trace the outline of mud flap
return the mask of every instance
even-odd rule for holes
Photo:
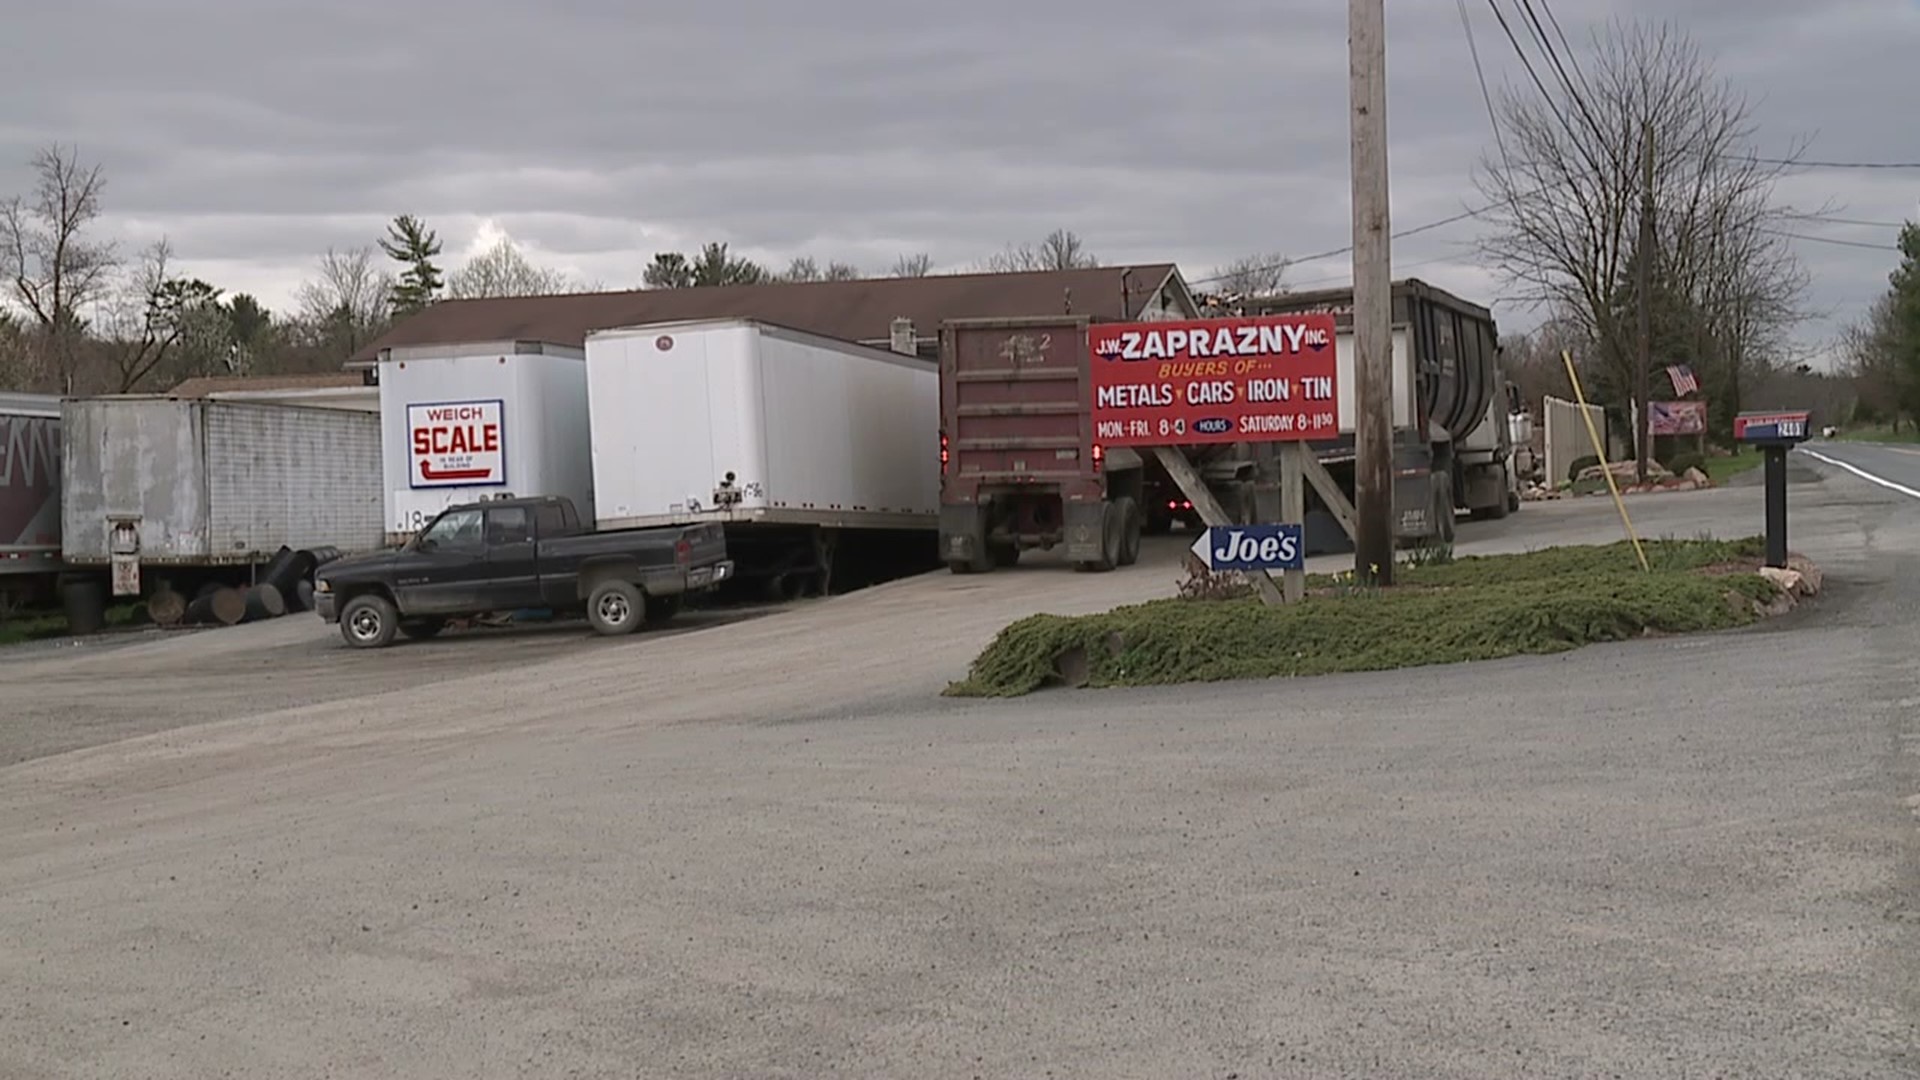
[[[1066,540],[1066,557],[1070,562],[1079,563],[1097,562],[1103,557],[1104,529],[1107,503],[1103,501],[1093,502],[1069,502],[1065,505],[1064,528]]]
[[[940,558],[947,563],[972,563],[986,556],[986,515],[982,508],[971,505],[942,505],[940,512],[940,531],[939,540]]]

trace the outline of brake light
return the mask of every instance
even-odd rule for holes
[[[1102,468],[1104,460],[1104,447],[1100,444],[1096,443],[1092,445],[1091,452],[1092,465],[1095,472],[1099,472]]]
[[[949,443],[948,438],[943,431],[940,435],[940,450],[939,455],[941,470],[943,474],[947,471],[950,459]]]
[[[683,565],[690,562],[691,550],[691,545],[689,541],[682,539],[676,543],[675,554],[676,562]]]

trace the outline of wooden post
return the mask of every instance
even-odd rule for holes
[[[1651,460],[1649,403],[1651,399],[1652,329],[1652,266],[1657,237],[1655,226],[1653,135],[1650,123],[1643,125],[1642,195],[1636,273],[1638,289],[1638,361],[1635,376],[1635,418],[1637,482],[1647,483]]]
[[[1305,549],[1305,471],[1302,459],[1311,456],[1307,447],[1300,442],[1288,442],[1281,446],[1281,502],[1280,521],[1300,525],[1302,534],[1301,539],[1303,554]],[[1305,597],[1305,570],[1288,570],[1283,573],[1283,598],[1288,603],[1297,603]]]
[[[1225,512],[1183,452],[1173,447],[1154,447],[1153,452],[1170,477],[1199,512],[1204,524],[1210,527],[1235,524]],[[1263,602],[1270,605],[1282,603],[1284,599],[1280,587],[1268,573],[1258,573],[1250,576]]]
[[[1356,491],[1355,572],[1361,580],[1390,586],[1394,567],[1392,492],[1392,295],[1386,109],[1386,52],[1384,0],[1349,0],[1351,174],[1353,251],[1353,338],[1355,351]]]

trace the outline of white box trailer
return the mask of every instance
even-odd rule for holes
[[[580,349],[552,343],[510,341],[383,349],[378,366],[385,483],[385,517],[388,542],[405,540],[450,505],[494,498],[564,496],[573,501],[583,520],[592,520],[594,491],[588,423],[588,392],[585,353]]]
[[[282,546],[300,550],[333,548],[343,553],[377,549],[382,543],[379,419],[370,413],[276,405],[130,395],[68,400],[62,406],[61,556],[69,569],[111,567],[114,595],[140,595],[143,569],[171,568],[165,577],[192,577],[184,571],[253,566],[270,560]]]
[[[939,379],[937,361],[847,343],[753,320],[723,319],[616,328],[590,334],[586,341],[596,518],[601,529],[721,521],[742,582],[756,582],[773,597],[834,591],[936,566],[940,482],[938,452]]]

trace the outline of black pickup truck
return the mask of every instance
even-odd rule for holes
[[[315,609],[327,623],[338,623],[346,643],[363,649],[389,646],[397,633],[416,639],[432,638],[450,619],[529,609],[584,614],[595,630],[604,635],[630,634],[642,624],[663,622],[678,612],[687,593],[712,589],[734,573],[721,528],[718,524],[595,532],[583,527],[570,499],[550,497],[495,500],[449,507],[400,549],[327,562],[315,577]]]

